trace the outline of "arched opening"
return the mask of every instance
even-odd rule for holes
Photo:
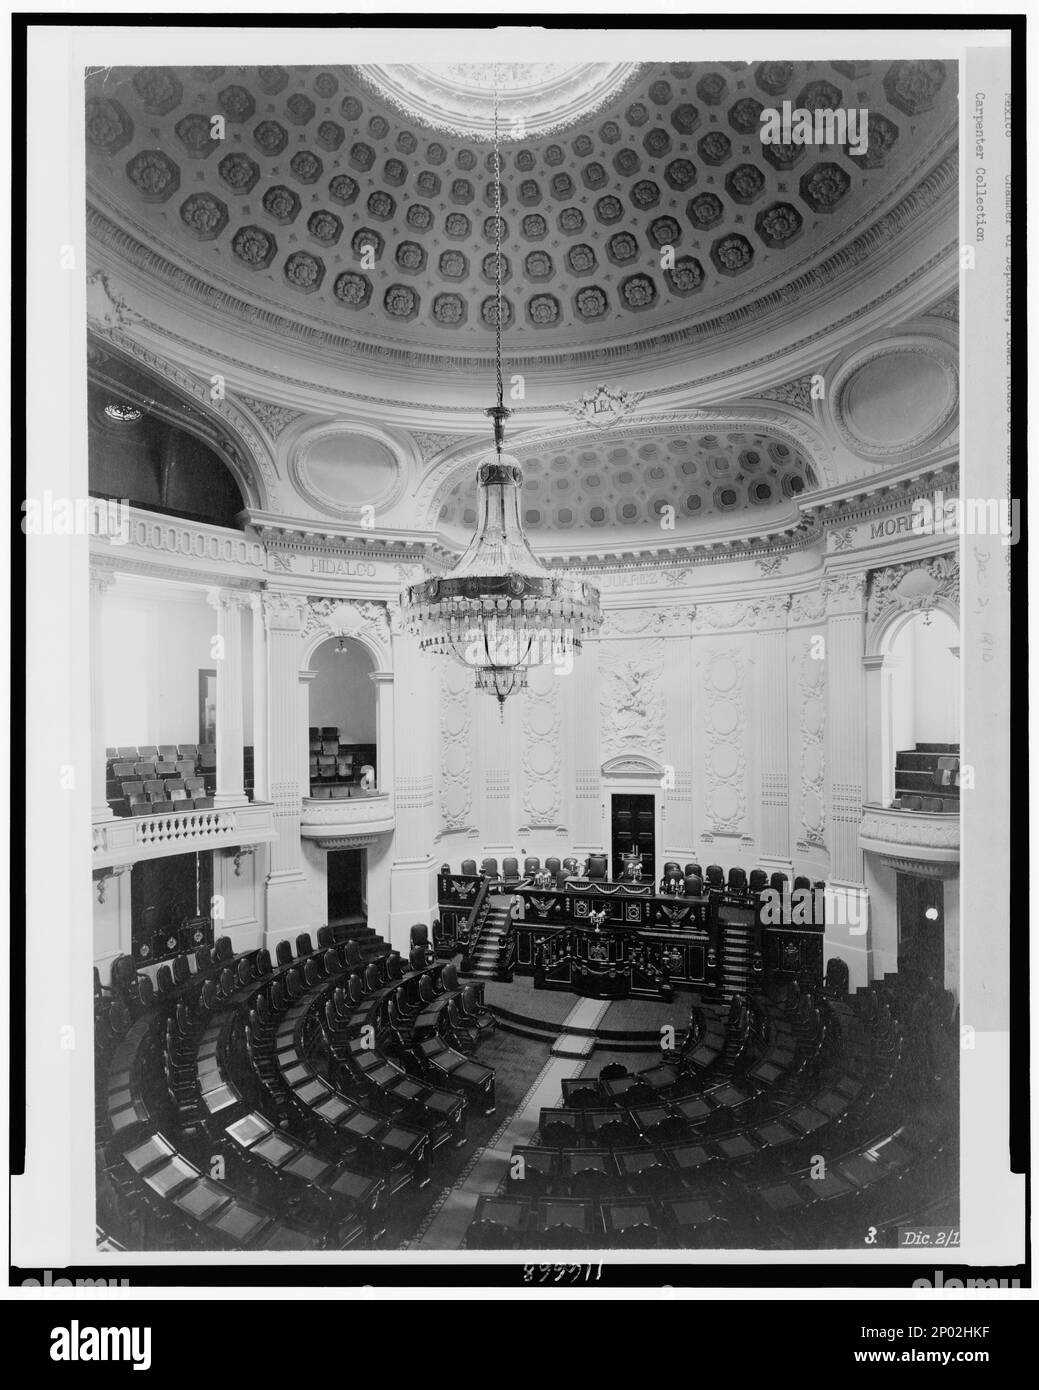
[[[887,629],[876,658],[880,675],[880,737],[871,749],[871,758],[880,761],[871,770],[879,781],[881,805],[899,804],[903,809],[945,813],[958,811],[960,715],[959,631],[951,615],[937,608],[912,613]]]
[[[349,637],[331,637],[315,649],[309,666],[314,675],[309,685],[309,759],[311,796],[318,799],[348,799],[374,790],[377,785],[377,692],[371,677],[375,669],[374,660],[360,641]]]

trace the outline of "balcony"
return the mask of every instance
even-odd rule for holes
[[[930,813],[893,809],[874,804],[865,804],[860,824],[859,843],[863,851],[881,855],[892,867],[906,871],[953,872],[958,868],[960,853],[960,819],[958,813]]]
[[[276,838],[271,807],[268,803],[250,803],[235,807],[117,818],[93,826],[93,867],[101,868],[143,860],[236,845],[268,842]]]
[[[391,832],[395,825],[393,798],[389,793],[374,792],[338,799],[303,798],[301,812],[301,837],[321,842],[324,847],[330,849],[351,847],[373,843],[377,836]]]

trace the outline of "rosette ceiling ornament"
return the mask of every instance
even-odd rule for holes
[[[522,529],[519,501],[522,473],[517,458],[503,452],[508,411],[503,402],[502,323],[501,160],[498,93],[495,83],[493,109],[494,192],[495,202],[496,404],[486,412],[493,422],[494,450],[477,466],[478,519],[476,532],[455,568],[444,577],[432,577],[407,588],[402,596],[402,618],[408,630],[419,637],[421,650],[451,656],[475,672],[476,687],[495,695],[501,710],[512,691],[525,688],[530,666],[557,664],[569,668],[584,636],[598,631],[602,621],[597,589],[582,581],[553,574],[537,560]]]

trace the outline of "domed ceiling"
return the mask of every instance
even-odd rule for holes
[[[955,180],[956,77],[938,61],[602,65],[576,71],[546,63],[543,75],[517,68],[503,90],[504,347],[511,362],[568,350],[609,360],[628,347],[704,342],[748,321],[752,301],[775,313],[826,294],[909,228]],[[411,365],[466,367],[493,349],[495,223],[486,70],[456,71],[452,78],[415,65],[409,68],[294,67],[113,69],[88,75],[86,125],[91,232],[183,292],[218,301],[223,310],[335,351],[407,355]],[[786,100],[808,109],[854,107],[869,109],[869,152],[856,158],[847,147],[761,144],[759,113]],[[932,184],[878,237],[869,231],[879,213],[930,179]],[[537,92],[559,92],[539,119]]]
[[[758,433],[694,434],[670,424],[623,434],[553,445],[524,444],[522,438],[510,447],[522,466],[521,513],[525,528],[532,533],[583,528],[659,528],[670,506],[669,529],[686,532],[691,522],[715,514],[774,509],[785,503],[791,512],[793,499],[818,484],[810,464],[788,442]],[[477,520],[475,480],[471,463],[441,495],[436,519],[441,526],[471,529]]]

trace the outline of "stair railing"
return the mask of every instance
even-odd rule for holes
[[[480,937],[486,924],[486,918],[489,911],[489,880],[485,877],[481,882],[465,925],[461,931],[456,931],[456,939],[462,947],[462,969],[467,972],[471,968],[472,960],[478,946]]]
[[[497,968],[497,980],[504,982],[512,982],[517,952],[517,936],[515,928],[515,919],[510,912],[505,932],[499,943],[499,950]]]

